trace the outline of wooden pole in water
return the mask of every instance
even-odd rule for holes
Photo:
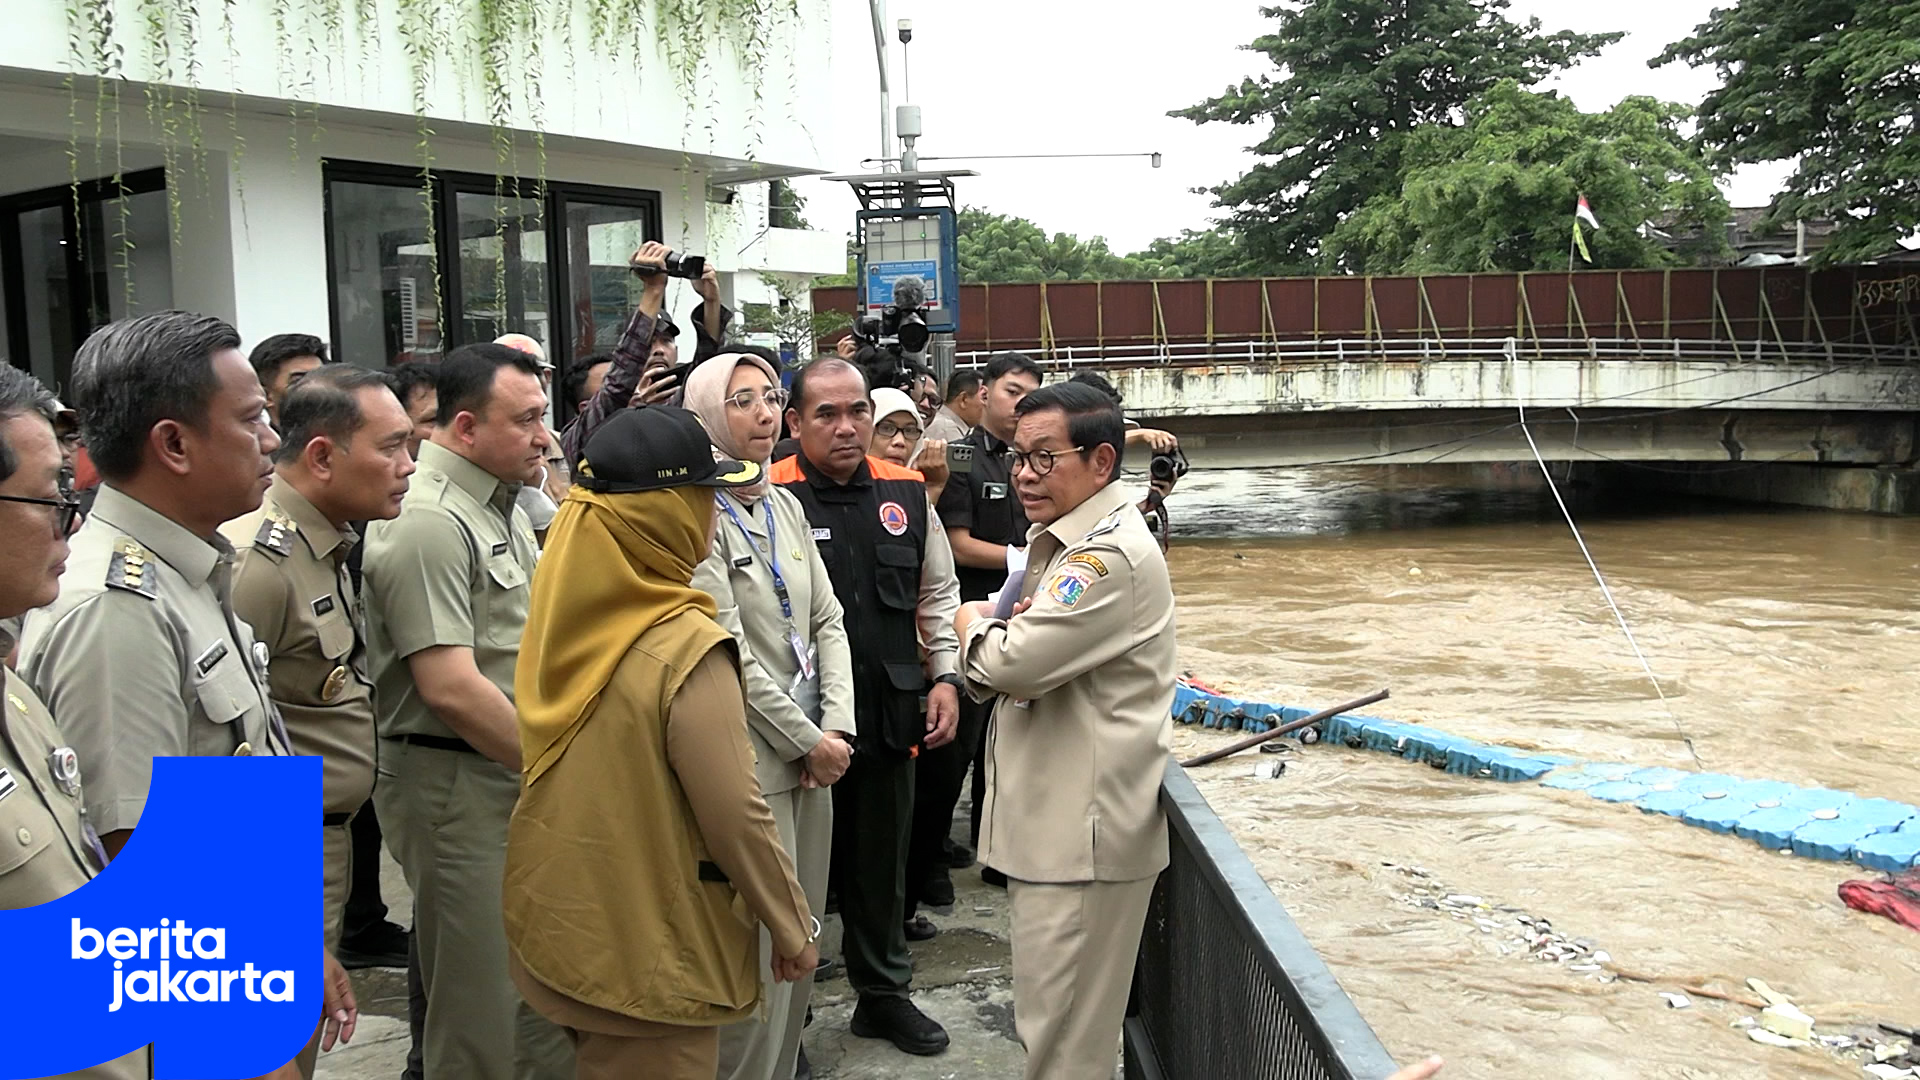
[[[1331,718],[1372,704],[1388,698],[1391,694],[1387,688],[1374,693],[1291,722],[1216,750],[1179,762],[1185,768],[1212,763],[1294,731],[1319,724]]]

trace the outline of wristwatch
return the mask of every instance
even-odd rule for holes
[[[934,681],[937,684],[951,685],[957,690],[962,689],[962,679],[957,674],[951,673],[938,676]]]

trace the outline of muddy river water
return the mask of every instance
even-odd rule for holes
[[[1183,667],[1229,694],[1319,708],[1386,685],[1394,697],[1367,711],[1485,740],[1602,760],[1691,768],[1682,728],[1710,770],[1912,801],[1920,797],[1920,519],[1676,503],[1575,492],[1574,514],[1672,705],[1662,711],[1536,471],[1500,465],[1427,469],[1324,469],[1194,473],[1175,496],[1173,567]],[[1431,1049],[1446,1055],[1448,1079],[1862,1077],[1859,1065],[1818,1050],[1763,1047],[1729,1024],[1755,1009],[1696,998],[1688,1009],[1670,1009],[1658,992],[1699,984],[1734,990],[1754,976],[1789,994],[1830,1031],[1882,1018],[1920,1026],[1920,933],[1842,906],[1834,890],[1843,879],[1875,876],[1854,866],[1788,856],[1574,792],[1456,777],[1376,753],[1318,744],[1293,754],[1281,779],[1253,780],[1251,756],[1195,770],[1203,790],[1388,1047],[1403,1062]],[[1654,981],[1600,980],[1500,949],[1501,937],[1409,900],[1422,882],[1403,867],[1418,866],[1449,891],[1524,910],[1610,953],[1614,964]],[[1178,727],[1181,756],[1225,742],[1227,735]]]

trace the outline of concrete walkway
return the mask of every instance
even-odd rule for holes
[[[843,973],[814,988],[815,1020],[803,1039],[817,1079],[822,1080],[998,1080],[1021,1076],[1025,1053],[1015,1039],[1006,892],[982,884],[977,867],[953,873],[958,901],[950,913],[931,913],[942,934],[929,941],[911,945],[916,969],[914,999],[923,1010],[947,1027],[953,1043],[943,1055],[925,1058],[904,1054],[885,1041],[856,1038],[847,1030],[855,999]],[[352,973],[361,1015],[358,1033],[351,1044],[320,1057],[316,1080],[399,1080],[408,1050],[405,973],[396,969],[367,969]],[[383,871],[384,894],[395,921],[405,924],[412,900],[399,869],[388,856]],[[838,957],[840,926],[837,917],[829,917],[822,942],[826,954]]]

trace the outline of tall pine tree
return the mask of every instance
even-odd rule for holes
[[[1322,244],[1342,221],[1379,193],[1399,191],[1403,142],[1410,130],[1425,124],[1457,124],[1467,103],[1505,79],[1526,87],[1622,38],[1622,34],[1543,33],[1538,18],[1520,24],[1507,17],[1508,0],[1296,0],[1261,10],[1278,25],[1249,46],[1272,60],[1278,74],[1252,78],[1199,105],[1170,114],[1199,122],[1270,123],[1271,131],[1251,149],[1263,159],[1242,177],[1211,189],[1218,205],[1229,210],[1228,223],[1244,238],[1248,268],[1267,273],[1354,270],[1327,255]]]

